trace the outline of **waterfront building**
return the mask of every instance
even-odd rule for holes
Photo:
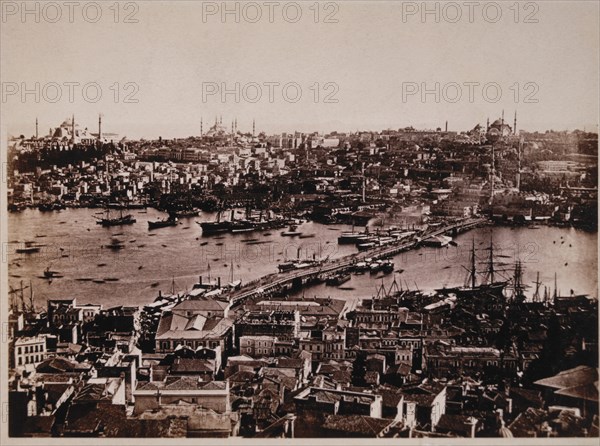
[[[32,368],[45,360],[47,352],[47,338],[44,334],[39,336],[25,336],[16,338],[14,342],[14,363],[16,367],[20,369],[27,368]]]

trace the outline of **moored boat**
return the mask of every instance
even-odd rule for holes
[[[178,222],[178,218],[174,214],[170,214],[168,218],[162,220],[152,221],[148,221],[149,230],[150,229],[154,229],[172,226],[176,226]]]
[[[348,273],[341,273],[335,275],[331,277],[326,280],[326,285],[334,286],[338,286],[344,283],[345,283],[351,279],[351,275]]]

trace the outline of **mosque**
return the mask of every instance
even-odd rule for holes
[[[515,110],[514,123],[513,128],[504,121],[504,110],[502,113],[502,117],[496,120],[490,125],[488,117],[487,123],[486,136],[489,139],[497,139],[507,137],[516,134],[517,122],[517,114]]]
[[[502,138],[513,136],[517,134],[517,114],[515,110],[513,126],[512,128],[504,119],[504,110],[502,116],[490,124],[489,118],[487,119],[487,123],[485,130],[479,123],[468,133],[475,134],[485,135],[487,140],[495,141]]]
[[[222,115],[218,120],[215,116],[215,122],[205,134],[203,131],[203,121],[201,118],[200,127],[200,136],[202,137],[223,138],[234,137],[243,142],[257,141],[255,130],[255,120],[253,120],[252,129],[252,137],[250,141],[242,134],[244,133],[238,131],[238,127],[237,118],[232,121],[230,131],[224,124],[223,126]]]
[[[98,134],[92,134],[87,127],[83,129],[75,122],[74,114],[71,119],[67,118],[57,127],[54,130],[50,129],[50,134],[52,139],[62,142],[68,142],[76,144],[93,144],[98,138]]]

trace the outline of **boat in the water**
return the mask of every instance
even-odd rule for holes
[[[108,248],[108,249],[115,250],[120,250],[125,248],[125,245],[120,240],[112,238],[114,239],[111,240],[111,244],[107,245],[104,246]]]
[[[377,246],[375,242],[364,242],[366,243],[362,243],[357,246],[360,252],[361,251],[362,251],[370,249],[375,247],[376,246]]]
[[[326,285],[333,286],[338,286],[344,283],[345,283],[351,279],[351,275],[348,273],[340,273],[328,278],[326,281]]]
[[[359,232],[355,232],[353,228],[351,232],[342,232],[338,237],[338,244],[358,244],[360,238],[369,236],[368,228],[365,228],[365,231]]]
[[[394,264],[391,260],[387,259],[389,260],[385,260],[382,265],[381,270],[386,274],[392,273],[394,270]]]
[[[21,248],[17,248],[15,251],[16,253],[21,254],[28,254],[35,253],[39,252],[41,248],[36,246],[26,246],[28,247]]]
[[[380,260],[378,260],[371,262],[369,265],[369,270],[371,274],[375,274],[382,270],[383,264],[384,263]]]
[[[296,262],[290,261],[287,262],[279,263],[278,268],[280,272],[284,272],[289,271],[295,269],[295,266]]]
[[[292,237],[294,236],[298,236],[302,234],[302,232],[298,231],[296,225],[290,225],[287,231],[283,231],[281,232],[281,236],[288,236]]]
[[[205,236],[221,233],[228,232],[231,226],[231,222],[226,220],[221,219],[223,213],[219,210],[215,221],[201,222],[196,222],[202,229],[202,235]]]
[[[451,293],[455,294],[459,297],[471,297],[479,295],[491,295],[500,297],[504,297],[504,291],[510,281],[508,280],[497,280],[499,269],[495,267],[493,245],[491,241],[488,249],[489,253],[486,271],[477,271],[476,265],[477,259],[475,252],[475,244],[473,239],[470,260],[470,267],[466,268],[468,272],[464,286],[437,289],[437,291],[443,294],[447,294]],[[478,282],[477,275],[483,273],[484,275],[484,280]]]
[[[43,212],[52,211],[62,210],[65,209],[65,205],[62,202],[58,201],[47,201],[39,204],[38,209]]]
[[[98,219],[97,224],[98,224],[104,227],[109,227],[114,226],[134,224],[137,220],[130,214],[123,214],[123,207],[119,208],[120,213],[118,217],[111,217],[110,212],[110,208],[107,207],[104,217],[100,218],[94,217]]]
[[[230,229],[229,227],[230,232],[235,233],[250,232],[255,230],[256,229],[254,224],[250,221],[246,220],[238,220],[236,221],[232,221],[231,224]]]
[[[43,271],[44,278],[49,279],[62,277],[58,271],[56,271],[50,270],[50,267],[48,267]]]
[[[176,210],[174,213],[177,218],[185,218],[198,216],[200,214],[200,210],[195,208],[188,208],[184,209]]]
[[[165,219],[153,221],[148,221],[148,225],[149,229],[154,229],[172,226],[176,226],[178,223],[178,219],[175,213],[170,213],[168,217]]]

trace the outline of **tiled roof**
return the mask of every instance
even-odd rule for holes
[[[277,367],[284,368],[295,368],[295,369],[304,367],[304,360],[300,359],[283,358],[279,358],[277,363]]]
[[[226,382],[218,381],[201,381],[199,376],[185,376],[181,377],[175,376],[168,376],[165,381],[156,381],[140,384],[137,390],[144,390],[142,391],[152,390],[222,390],[226,389]]]
[[[189,299],[185,300],[173,307],[172,311],[176,312],[179,311],[221,311],[225,309],[229,304],[218,300],[208,299]]]
[[[517,417],[509,426],[509,428],[515,437],[536,437],[537,426],[543,422],[547,416],[547,412],[540,409],[528,408],[520,414]]]
[[[102,384],[86,384],[77,394],[74,399],[74,402],[79,402],[110,401],[112,400],[112,396],[106,390],[106,386]]]
[[[187,317],[171,313],[162,314],[156,334],[156,340],[165,339],[193,339],[216,338],[223,336],[233,325],[233,321],[229,319],[216,317],[206,318],[203,316],[198,315]]]
[[[392,420],[383,419],[360,415],[329,415],[326,419],[323,428],[326,429],[364,437],[377,437],[387,427],[395,422]]]
[[[599,400],[598,385],[598,380],[597,382],[584,384],[580,386],[576,386],[563,389],[555,391],[555,394],[560,395],[597,402]]]
[[[579,367],[563,371],[554,376],[542,379],[534,383],[539,385],[559,389],[563,389],[585,385],[599,381],[598,380],[598,369],[596,368],[585,366],[577,366]]]
[[[356,404],[370,404],[374,401],[375,397],[374,395],[357,393],[358,392],[345,392],[321,389],[315,388],[311,388],[311,392],[306,397],[310,397],[314,396],[318,402],[323,402],[334,403],[343,400],[352,401]]]
[[[47,359],[42,362],[36,367],[36,371],[42,373],[46,372],[55,373],[66,372],[75,370],[77,364],[67,359],[60,357],[52,357]]]
[[[172,366],[171,371],[174,373],[197,372],[212,372],[215,368],[214,364],[214,360],[205,360],[190,358],[176,358]]]
[[[462,415],[443,414],[440,418],[436,427],[436,430],[446,431],[453,432],[461,434],[466,435],[470,434],[471,428],[471,421],[478,421],[470,416]]]

